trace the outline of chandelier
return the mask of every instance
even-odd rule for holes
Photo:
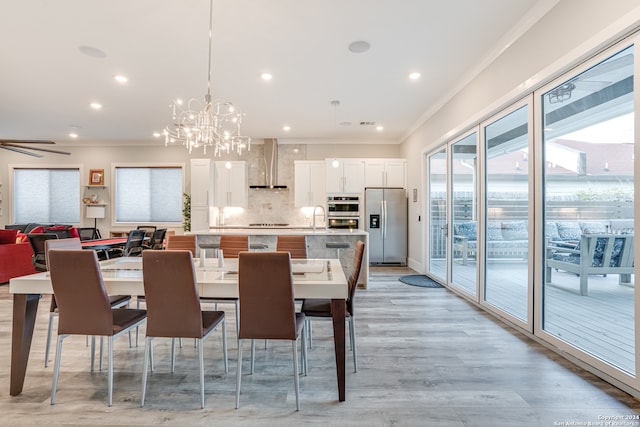
[[[548,93],[549,103],[553,104],[554,103],[561,103],[565,101],[570,99],[573,91],[576,87],[572,82],[568,82],[559,86],[553,90]]]
[[[250,151],[251,138],[241,135],[241,125],[243,114],[236,109],[231,102],[223,100],[212,100],[211,93],[211,73],[212,31],[213,9],[213,0],[210,0],[209,44],[208,57],[208,86],[203,105],[195,99],[190,99],[186,104],[180,100],[174,101],[170,107],[172,111],[172,123],[166,126],[164,131],[165,139],[165,146],[172,144],[183,144],[188,150],[190,154],[195,149],[203,148],[203,153],[207,155],[207,148],[212,149],[215,156],[220,156],[224,153],[236,152],[238,155],[242,155],[244,150]]]

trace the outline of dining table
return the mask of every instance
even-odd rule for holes
[[[117,247],[121,247],[126,245],[128,238],[103,238],[101,239],[87,240],[81,241],[82,248],[85,249],[101,250],[105,250]]]
[[[339,259],[291,259],[294,294],[295,299],[316,298],[331,299],[334,340],[334,348],[339,401],[346,401],[345,344],[345,327],[346,301],[348,294],[348,284]],[[37,314],[38,303],[42,295],[53,293],[49,272],[42,272],[10,279],[10,292],[13,296],[13,312],[10,386],[10,395],[15,396],[22,393]],[[222,262],[216,258],[202,259],[194,259],[198,292],[201,297],[222,298],[238,298],[238,259],[226,259]],[[99,262],[106,291],[110,295],[144,295],[142,257],[120,257]]]

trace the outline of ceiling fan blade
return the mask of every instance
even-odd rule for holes
[[[2,144],[0,144],[0,148],[12,151],[23,154],[29,155],[35,157],[41,158],[44,156],[39,154],[21,150],[13,147]]]
[[[0,141],[0,146],[17,148],[25,150],[33,150],[52,153],[58,154],[69,155],[72,153],[62,151],[46,149],[33,147],[23,147],[19,145],[9,143],[1,142]]]
[[[50,140],[28,140],[8,139],[0,139],[0,143],[23,143],[32,144],[30,143],[37,144],[55,144],[55,142]]]

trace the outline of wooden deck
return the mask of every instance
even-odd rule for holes
[[[634,305],[634,287],[618,285],[618,275],[610,274],[605,277],[598,275],[589,276],[589,294],[583,297],[579,293],[579,277],[572,273],[553,270],[552,282],[544,287],[544,308],[543,330],[631,374],[635,374]],[[525,263],[511,260],[488,262],[487,267],[487,282],[485,294],[486,301],[521,319],[526,319],[527,272]],[[466,266],[455,263],[454,268],[454,276],[458,281],[455,285],[462,289],[475,292],[476,263],[471,262]],[[444,271],[442,265],[432,265],[434,271]]]

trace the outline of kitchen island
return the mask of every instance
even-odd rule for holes
[[[306,235],[307,253],[309,258],[339,258],[344,271],[347,278],[351,274],[356,242],[361,239],[365,244],[365,251],[363,263],[358,283],[360,288],[366,288],[368,280],[369,269],[368,244],[368,232],[357,229],[332,229],[288,226],[278,227],[269,226],[265,227],[247,226],[231,226],[227,227],[213,227],[208,230],[193,231],[186,234],[195,234],[197,238],[198,256],[200,256],[201,245],[216,248],[221,236],[225,234],[230,235],[248,235],[250,245],[257,249],[251,250],[276,251],[277,235]],[[214,249],[206,249],[206,257],[214,257]],[[342,246],[348,244],[348,248],[336,248],[336,246]]]

